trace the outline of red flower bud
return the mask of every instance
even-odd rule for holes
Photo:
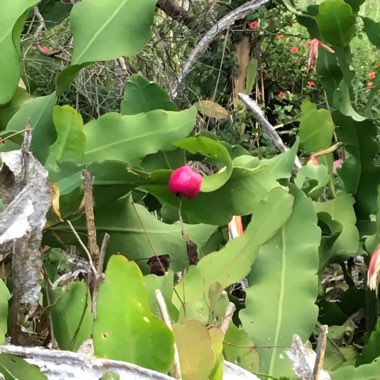
[[[371,257],[367,275],[367,283],[368,287],[372,290],[375,290],[377,294],[377,291],[379,280],[378,276],[380,269],[380,243],[375,250]]]
[[[249,23],[249,29],[256,30],[259,28],[259,22],[256,20],[255,20]]]
[[[169,183],[168,183],[170,191],[176,195],[180,194],[190,199],[196,197],[200,191],[202,183],[202,177],[199,173],[195,171],[188,165],[183,165],[185,166],[180,167],[173,171],[169,179]]]
[[[320,165],[318,161],[316,156],[312,155],[311,155],[309,160],[306,165],[309,166],[318,166]]]

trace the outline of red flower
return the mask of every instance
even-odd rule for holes
[[[336,174],[337,174],[337,170],[341,168],[343,164],[343,160],[342,159],[338,159],[333,162],[333,173]]]
[[[52,49],[50,47],[46,46],[41,46],[40,50],[42,50],[40,51],[46,54],[48,54],[52,52]]]
[[[249,23],[249,29],[256,30],[259,28],[259,21],[255,20]]]
[[[195,171],[188,165],[183,165],[185,166],[180,167],[173,171],[169,179],[168,185],[171,192],[177,195],[179,194],[191,199],[197,196],[200,191],[202,183],[202,177],[199,173]]]
[[[367,283],[368,287],[372,290],[375,290],[377,295],[377,290],[379,282],[378,275],[378,274],[380,270],[380,244],[379,244],[372,255],[370,261],[367,276]]]
[[[307,86],[309,87],[313,87],[317,84],[313,81],[307,81]]]
[[[377,74],[373,71],[371,71],[368,76],[369,79],[375,79],[376,75]]]
[[[281,98],[279,99],[284,99],[286,95],[285,92],[281,91],[277,94],[277,97]]]
[[[294,46],[290,48],[290,52],[293,54],[297,53],[299,49],[297,49],[299,48]]]
[[[282,40],[286,37],[282,34],[278,34],[278,36],[277,34],[275,38],[279,40]]]
[[[318,161],[316,156],[315,155],[311,155],[309,160],[306,165],[309,166],[318,166],[320,165]]]

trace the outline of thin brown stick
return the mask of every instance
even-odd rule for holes
[[[92,180],[91,176],[88,170],[82,170],[82,178],[84,186],[84,202],[86,221],[88,237],[88,242],[87,246],[92,258],[95,268],[98,268],[99,257],[100,251],[97,241],[96,229],[94,211]]]
[[[314,367],[313,372],[313,380],[319,380],[322,369],[323,369],[324,359],[327,343],[328,326],[326,325],[321,325],[320,328],[320,333],[316,350],[316,358]]]
[[[39,25],[36,30],[33,36],[35,46],[42,55],[50,56],[52,52],[47,52],[41,45],[41,34],[44,29],[46,30],[46,24],[44,19],[40,12],[38,6],[33,6],[34,17],[39,21]]]
[[[103,274],[103,270],[104,260],[108,243],[110,239],[110,235],[107,233],[105,233],[101,246],[98,263],[97,265],[96,272],[97,272],[96,276],[93,281],[92,307],[93,319],[95,320],[97,316],[97,300],[99,292],[100,285],[102,282],[104,278]]]
[[[50,344],[53,349],[57,349],[58,348],[58,344],[55,338],[54,332],[54,328],[51,311],[52,304],[50,296],[51,286],[46,268],[45,269],[45,265],[42,269],[43,274],[45,283],[46,293],[46,299],[47,303],[46,312],[48,322],[48,326],[50,333]]]
[[[70,228],[77,239],[79,243],[85,252],[88,258],[90,266],[94,276],[96,276],[96,268],[93,262],[92,257],[89,251],[77,232],[69,219],[67,222]]]
[[[160,311],[162,319],[172,332],[173,330],[172,325],[165,300],[160,290],[156,288],[155,292],[156,298]],[[176,380],[180,380],[182,379],[181,375],[181,371],[178,348],[175,342],[174,344],[174,361],[173,366],[174,372],[174,376]]]
[[[235,312],[236,308],[236,306],[231,302],[230,301],[226,310],[225,316],[220,327],[221,332],[222,330],[223,335],[225,335],[232,320],[234,312]]]

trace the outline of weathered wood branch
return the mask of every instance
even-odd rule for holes
[[[191,53],[184,65],[179,76],[170,86],[171,98],[176,99],[181,88],[185,80],[194,67],[199,58],[204,54],[211,43],[216,37],[227,29],[238,20],[242,19],[252,12],[259,8],[261,6],[269,2],[269,0],[252,0],[235,9],[222,18],[205,34]]]
[[[176,1],[172,0],[160,0],[157,2],[157,6],[170,17],[175,20],[182,22],[187,26],[191,28],[195,21],[192,17],[188,15],[186,10],[181,7]]]
[[[247,95],[242,93],[238,93],[237,95],[250,110],[253,114],[258,122],[262,127],[265,131],[274,145],[282,152],[286,152],[288,149],[285,145],[275,129],[269,122],[266,118],[263,112],[257,103],[251,98]],[[302,165],[300,162],[298,157],[296,157],[295,162],[295,166],[296,170],[302,169]]]

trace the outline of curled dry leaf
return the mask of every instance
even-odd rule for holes
[[[202,100],[194,104],[199,112],[203,115],[209,117],[215,118],[219,120],[221,119],[225,119],[227,118],[229,114],[227,110],[223,107],[217,103],[209,100]]]

